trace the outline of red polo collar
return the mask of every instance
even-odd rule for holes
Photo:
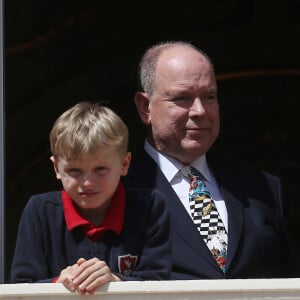
[[[65,220],[66,220],[67,228],[71,231],[77,227],[82,227],[84,231],[86,236],[94,242],[100,239],[105,232],[110,230],[114,231],[118,235],[122,230],[124,221],[125,205],[125,190],[123,184],[120,182],[112,199],[111,204],[108,211],[106,216],[101,224],[97,226],[89,221],[79,214],[72,200],[66,192],[67,191],[62,190],[62,198]]]

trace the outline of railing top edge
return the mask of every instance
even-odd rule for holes
[[[300,278],[293,278],[289,279],[241,279],[219,280],[193,280],[185,281],[181,280],[175,281],[141,281],[111,282],[97,289],[96,294],[122,294],[151,293],[193,293],[197,292],[202,293],[213,293],[220,292],[224,293],[228,292],[232,293],[251,292],[255,293],[256,291],[263,292],[300,292]],[[0,298],[6,295],[33,295],[37,294],[58,295],[65,295],[70,293],[62,284],[44,283],[39,284],[35,283],[30,284],[26,283],[20,284],[0,284]]]

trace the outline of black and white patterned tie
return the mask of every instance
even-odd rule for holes
[[[227,245],[228,239],[226,230],[212,198],[204,182],[201,178],[200,172],[191,166],[186,166],[182,168],[182,173],[190,179],[189,200],[192,218],[197,228],[207,245],[222,271],[225,272],[226,267]]]

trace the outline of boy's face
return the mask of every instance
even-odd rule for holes
[[[63,187],[68,194],[77,205],[80,211],[83,212],[86,210],[98,210],[99,214],[107,209],[120,180],[120,176],[123,176],[127,174],[132,154],[128,153],[123,157],[119,152],[115,151],[108,147],[104,147],[92,153],[84,154],[77,159],[68,161],[61,157],[52,157],[50,158],[53,163],[57,179],[61,180]]]

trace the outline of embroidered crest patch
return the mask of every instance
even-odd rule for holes
[[[131,255],[132,254],[128,254],[126,255],[118,256],[118,262],[119,272],[124,275],[130,275],[135,268],[135,267],[137,260],[137,256]]]

